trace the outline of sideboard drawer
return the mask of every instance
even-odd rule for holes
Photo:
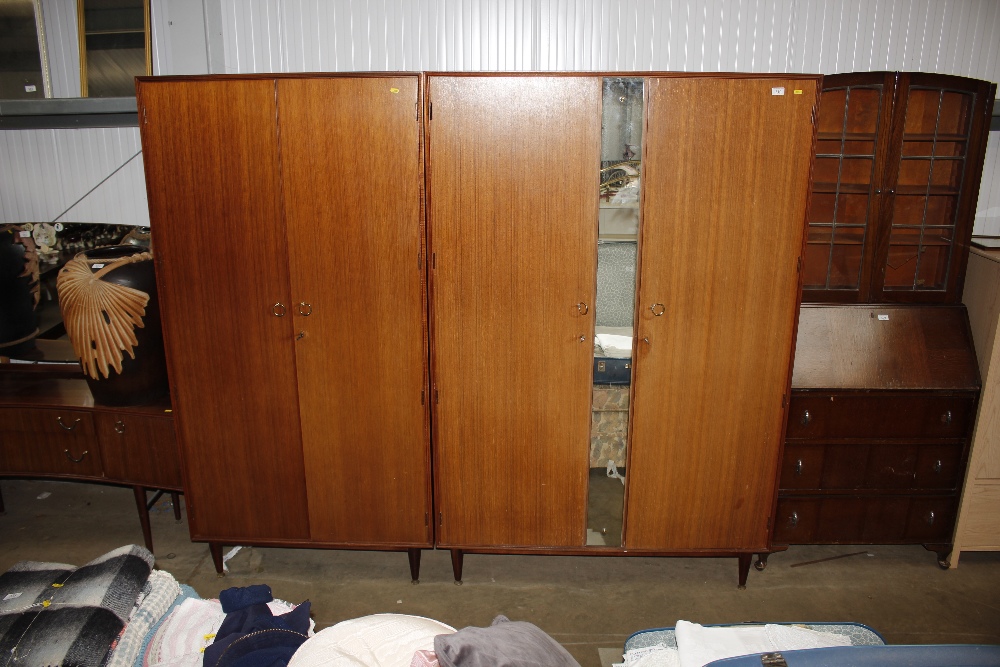
[[[179,457],[172,420],[168,417],[157,417],[125,413],[101,412],[95,414],[106,476],[114,479],[155,488],[182,488]]]
[[[17,473],[39,473],[103,478],[100,450],[97,443],[92,413],[85,411],[54,409],[30,409],[6,408],[0,411],[0,472]]]
[[[974,418],[975,397],[965,395],[948,396],[930,395],[905,395],[793,394],[788,419],[787,438],[833,439],[838,438],[961,438],[965,436]]]

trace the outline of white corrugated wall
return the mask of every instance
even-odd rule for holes
[[[222,64],[217,70],[234,73],[310,71],[423,70],[645,70],[781,72],[836,72],[878,70],[911,70],[955,74],[996,81],[1000,78],[1000,2],[993,0],[336,0],[204,0],[205,14],[221,13]],[[993,133],[980,198],[976,232],[1000,235],[1000,171],[997,167],[999,133]],[[159,47],[154,59],[160,74],[174,72],[167,46]],[[50,9],[57,14],[75,6],[75,0],[44,0],[47,26]],[[162,16],[168,0],[154,0],[154,20]],[[0,197],[19,196],[0,183]],[[52,165],[42,163],[40,175],[52,172]],[[134,210],[135,201],[122,203],[125,209]]]

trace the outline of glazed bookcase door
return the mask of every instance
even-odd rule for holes
[[[536,546],[583,547],[585,537],[591,408],[599,182],[595,170],[600,158],[601,79],[593,76],[428,76],[429,222],[432,257],[431,290],[435,427],[435,487],[439,546]]]
[[[432,543],[427,387],[420,137],[417,115],[418,79],[416,75],[295,78],[278,80],[278,106],[284,207],[287,227],[293,301],[289,319],[294,323],[299,405],[311,536],[313,541],[424,545]]]
[[[643,192],[633,410],[627,480],[625,547],[665,551],[762,549],[768,544],[768,521],[774,497],[799,300],[798,262],[802,251],[814,134],[812,116],[818,97],[818,77],[800,79],[697,77],[647,78],[648,98],[644,153]]]
[[[278,315],[291,307],[285,232],[281,214],[275,84],[271,79],[185,80],[140,80],[138,91],[147,186],[159,293],[177,433],[184,467],[192,537],[222,539],[308,539],[308,515],[302,472],[292,318]]]
[[[884,167],[890,139],[890,114],[895,83],[893,73],[874,73],[825,76],[817,125],[816,153],[806,246],[803,262],[803,302],[864,302],[869,299],[874,250],[876,244],[881,196],[889,187],[884,184]]]
[[[872,300],[882,302],[957,302],[960,297],[982,168],[995,87],[982,81],[943,75],[901,73],[899,79],[893,122],[892,152],[888,161],[888,195],[884,199],[872,287]]]

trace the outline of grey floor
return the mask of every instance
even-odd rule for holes
[[[1000,553],[963,553],[959,569],[940,571],[934,555],[920,547],[795,547],[772,556],[765,572],[751,571],[747,589],[738,591],[736,559],[677,559],[466,555],[463,586],[454,586],[448,552],[425,551],[419,585],[410,585],[405,553],[245,548],[229,562],[230,575],[217,579],[206,545],[191,543],[185,517],[176,523],[167,496],[151,512],[157,566],[195,588],[202,597],[216,597],[224,587],[269,583],[276,597],[296,603],[309,598],[318,628],[363,615],[390,612],[427,616],[457,627],[488,624],[496,614],[533,622],[562,643],[584,667],[602,665],[599,649],[620,649],[629,634],[646,628],[672,626],[679,618],[704,623],[755,621],[856,621],[879,630],[890,643],[1000,643]],[[7,514],[0,516],[0,572],[23,559],[81,564],[123,544],[143,542],[130,488],[50,481],[0,480]],[[864,554],[809,564],[817,560],[860,551]]]

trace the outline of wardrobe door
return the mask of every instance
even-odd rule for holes
[[[435,490],[439,513],[438,543],[443,546],[580,546],[584,545],[592,394],[593,310],[596,286],[596,252],[601,93],[600,78],[588,76],[428,76],[428,92],[432,115],[429,119],[429,219],[432,250],[432,348],[435,406]]]
[[[191,536],[196,539],[307,539],[308,519],[303,480],[285,227],[281,216],[274,80],[261,79],[196,80],[148,79],[139,82],[138,91],[148,199],[176,428],[186,474]]]
[[[422,170],[417,116],[418,80],[416,76],[281,79],[277,84],[283,195],[288,235],[293,303],[289,318],[294,327],[303,454],[312,540],[327,542],[431,545],[430,458],[428,415],[425,400],[427,373],[421,193]]]
[[[658,550],[759,549],[767,545],[788,387],[800,290],[797,268],[802,248],[813,146],[812,114],[817,101],[817,79],[681,77],[649,79],[642,217],[632,436],[628,469],[626,547]]]

